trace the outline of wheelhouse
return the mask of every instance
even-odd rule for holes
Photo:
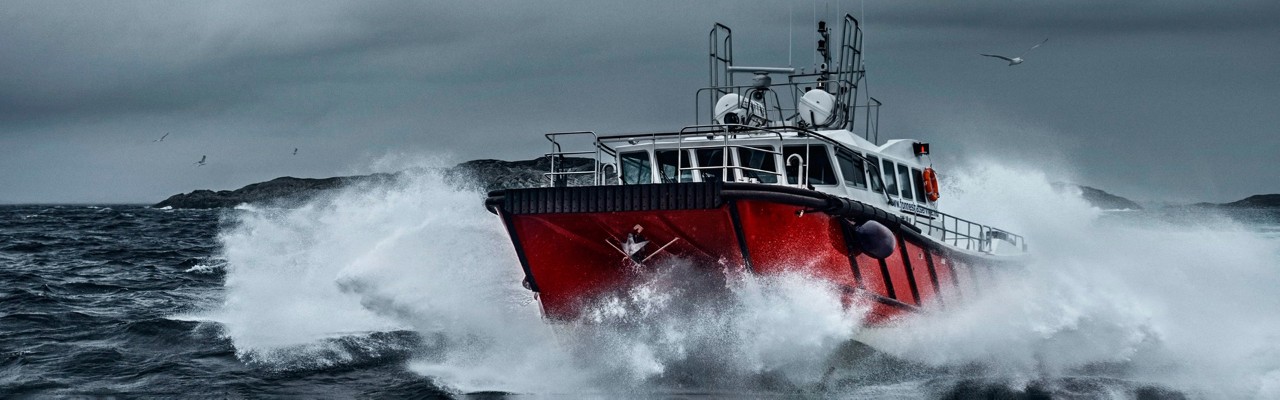
[[[878,111],[882,103],[859,89],[865,82],[861,48],[862,34],[855,18],[845,15],[838,48],[829,48],[830,30],[820,21],[818,51],[823,62],[808,72],[803,68],[755,67],[734,65],[731,29],[717,23],[709,33],[710,86],[696,91],[696,123],[677,132],[600,135],[588,131],[546,134],[552,145],[552,169],[547,175],[551,187],[578,184],[603,185],[639,185],[690,182],[740,182],[798,187],[854,200],[897,213],[934,238],[960,248],[987,253],[995,252],[994,237],[1026,249],[1020,236],[938,212],[937,182],[928,158],[928,144],[912,139],[879,140]],[[558,169],[559,158],[594,155],[591,171]],[[752,74],[750,85],[735,85],[734,74]],[[785,81],[774,82],[770,74],[785,74]]]
[[[878,148],[869,149],[854,143],[847,144],[830,137],[849,133],[839,131],[823,132],[796,130],[762,130],[754,133],[734,132],[725,129],[721,132],[701,132],[672,135],[623,135],[598,137],[598,142],[606,159],[615,160],[606,164],[600,184],[611,185],[723,181],[797,186],[864,201],[887,201],[895,199],[932,209],[936,201],[929,201],[924,191],[923,169],[927,167],[914,157],[907,158],[884,155]]]

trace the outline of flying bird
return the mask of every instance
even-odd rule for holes
[[[198,166],[204,166],[206,163],[206,155],[202,155],[202,158],[194,164]]]
[[[294,152],[291,154],[296,156],[297,152],[298,152],[298,148],[296,148],[292,151]]]
[[[1004,56],[1000,55],[988,54],[980,54],[983,56],[997,58],[1005,60],[1009,62],[1008,66],[1012,66],[1020,64],[1025,61],[1022,57],[1031,51],[1039,47],[1046,42],[1047,42],[1048,38],[1046,39],[1027,50],[1019,56],[1011,58]]]
[[[164,135],[158,139],[152,141],[155,142],[161,142],[171,133],[167,132]]]

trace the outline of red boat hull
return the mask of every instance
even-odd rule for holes
[[[547,318],[566,320],[577,318],[583,306],[603,294],[627,287],[637,265],[673,258],[715,271],[744,272],[766,275],[799,271],[842,287],[851,301],[871,300],[870,322],[878,323],[925,306],[945,306],[979,287],[977,269],[991,268],[995,262],[982,256],[950,248],[916,232],[891,215],[880,212],[850,212],[850,207],[833,209],[833,196],[801,189],[764,185],[715,182],[578,188],[517,189],[492,192],[487,205],[502,217],[525,270],[528,286],[537,292]],[[881,261],[859,251],[851,227],[864,220],[876,220],[889,227],[897,244],[893,253]],[[649,242],[634,254],[627,254],[624,244],[629,234],[638,234]]]

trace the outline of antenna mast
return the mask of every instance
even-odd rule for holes
[[[825,21],[818,21],[817,26],[817,32],[820,38],[817,41],[817,53],[822,56],[822,62],[817,69],[820,74],[817,84],[817,87],[823,90],[828,90],[827,84],[830,79],[829,70],[831,61],[830,52],[828,47],[829,39],[829,31]]]

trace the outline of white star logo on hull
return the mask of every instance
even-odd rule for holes
[[[632,232],[627,233],[625,240],[612,239],[618,243],[616,244],[606,239],[605,242],[620,253],[623,256],[622,261],[629,261],[638,266],[642,266],[651,258],[662,252],[672,244],[676,242],[680,238],[674,238],[645,257],[642,252],[649,242],[641,233],[644,229],[639,223],[633,227]]]

